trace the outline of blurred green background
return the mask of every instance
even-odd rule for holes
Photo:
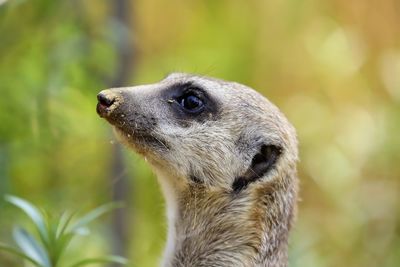
[[[98,1],[92,0],[0,0],[0,196],[9,193],[15,194],[57,214],[65,210],[88,210],[110,200],[126,200],[126,208],[107,217],[94,226],[93,235],[72,244],[72,256],[84,256],[113,252],[127,256],[134,266],[158,266],[165,239],[164,203],[154,175],[143,160],[117,144],[109,127],[95,112],[96,94],[107,87],[156,82],[170,72],[181,71],[213,76],[246,84],[258,90],[279,106],[297,129],[300,142],[301,199],[298,220],[292,233],[290,245],[290,266],[297,267],[331,266],[400,267],[400,2],[396,0],[349,1],[283,0],[259,1],[213,0],[131,0]],[[11,229],[15,222],[23,224],[27,221],[23,213],[0,200],[0,241],[11,241]],[[12,256],[0,252],[0,266],[22,266]]]

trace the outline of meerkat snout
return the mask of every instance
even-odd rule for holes
[[[294,129],[277,107],[251,88],[240,84],[201,76],[178,73],[154,84],[105,90],[98,95],[97,112],[112,125],[121,141],[135,151],[146,157],[159,178],[167,203],[169,226],[168,243],[164,260],[164,266],[286,266],[287,236],[296,210],[297,188],[296,162],[297,158],[297,141]]]
[[[110,117],[112,113],[116,110],[122,101],[122,97],[118,91],[119,90],[103,90],[97,95],[98,103],[96,107],[97,112],[101,117],[106,118]]]

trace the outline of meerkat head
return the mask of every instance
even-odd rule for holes
[[[147,158],[158,174],[170,177],[175,185],[181,186],[200,185],[206,188],[220,188],[225,190],[240,191],[247,188],[250,184],[278,179],[282,168],[294,168],[297,157],[297,147],[294,129],[274,105],[255,91],[241,84],[188,74],[174,73],[160,82],[154,84],[105,90],[98,94],[97,113],[112,125],[122,142]]]
[[[297,188],[296,164],[297,158],[297,141],[294,129],[279,110],[265,98],[252,89],[240,84],[199,76],[176,73],[155,84],[105,90],[98,94],[97,113],[111,124],[122,142],[148,159],[159,179],[167,201],[168,239],[163,266],[286,266],[288,233],[296,210]]]

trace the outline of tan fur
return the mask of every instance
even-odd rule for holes
[[[156,84],[107,90],[101,93],[114,95],[118,101],[100,113],[114,126],[122,142],[147,158],[158,176],[167,202],[167,215],[169,223],[168,243],[164,256],[163,266],[256,266],[279,267],[287,266],[287,250],[288,236],[296,210],[298,183],[296,168],[297,154],[297,143],[295,130],[277,108],[262,96],[250,88],[240,84],[211,78],[178,73],[170,75],[164,80]],[[169,114],[168,99],[162,99],[162,91],[175,84],[189,81],[200,86],[218,102],[219,114],[210,113],[204,122],[188,122],[190,126],[183,127]],[[232,192],[232,185],[236,177],[246,172],[261,143],[276,144],[282,148],[282,153],[274,168],[263,177],[252,183],[245,189],[238,192]],[[201,183],[193,182],[187,177],[191,175],[201,178]],[[153,146],[147,142],[149,133],[152,138]],[[147,125],[152,122],[156,125],[147,130]]]

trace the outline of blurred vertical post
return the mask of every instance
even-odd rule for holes
[[[130,4],[134,1],[122,0],[114,0],[112,3],[113,15],[111,19],[111,24],[114,36],[115,49],[117,53],[116,69],[114,74],[108,87],[120,87],[127,83],[132,76],[133,68],[133,48],[131,36],[132,32],[130,28],[132,27],[130,19]],[[121,145],[117,143],[113,146],[110,179],[113,186],[112,190],[112,195],[113,201],[122,201],[126,203],[130,189],[123,159]],[[113,253],[119,255],[126,256],[127,251],[129,231],[127,225],[128,218],[127,217],[126,209],[117,209],[114,214],[112,223],[113,239]]]
[[[4,194],[8,192],[9,188],[8,164],[9,155],[8,151],[8,147],[7,144],[1,142],[0,140],[0,199],[0,206],[3,201],[3,198]]]

